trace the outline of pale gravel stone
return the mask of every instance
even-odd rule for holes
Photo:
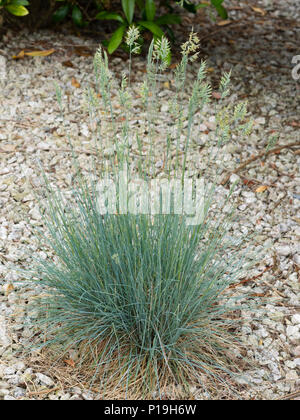
[[[286,245],[284,246],[282,246],[276,247],[276,252],[277,250],[278,255],[282,256],[286,256],[290,255],[291,251],[291,250],[290,246]]]
[[[300,323],[300,314],[296,314],[292,316],[291,321],[294,325],[299,325]]]
[[[49,377],[41,373],[36,373],[36,377],[39,382],[46,386],[51,387],[55,385],[55,382]]]

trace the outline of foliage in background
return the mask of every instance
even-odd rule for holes
[[[228,15],[226,8],[223,6],[224,0],[214,0],[206,1],[199,3],[197,2],[199,1],[193,1],[179,0],[178,3],[179,4],[183,7],[190,12],[195,13],[196,13],[198,9],[202,8],[206,8],[208,7],[213,8],[217,11],[218,15],[224,19],[227,19]]]
[[[142,45],[143,41],[142,31],[150,31],[154,38],[161,38],[165,33],[172,42],[176,38],[170,26],[181,23],[181,18],[178,14],[174,13],[174,6],[178,5],[195,14],[199,8],[214,8],[222,18],[227,18],[227,12],[223,5],[224,0],[210,0],[210,2],[187,1],[185,0],[175,1],[170,0],[163,2],[152,0],[122,0],[118,1],[96,0],[88,2],[81,0],[51,0],[46,8],[46,1],[45,4],[45,16],[52,10],[52,21],[59,24],[69,17],[78,28],[83,28],[93,21],[98,20],[114,21],[119,24],[106,44],[109,53],[113,53],[119,46],[126,47],[124,40],[125,33],[132,24],[138,27],[141,33],[139,44]],[[28,9],[24,6],[29,6],[29,11],[33,10],[33,6],[41,0],[0,0],[0,9],[4,8],[9,12],[18,16],[24,16],[28,14]],[[162,5],[169,13],[162,14],[158,14]],[[41,4],[35,12],[42,14]],[[41,16],[36,16],[36,19],[41,19]]]
[[[203,107],[211,101],[211,88],[206,79],[206,64],[201,62],[198,74],[189,92],[188,103],[184,98],[189,61],[197,59],[198,38],[194,33],[182,47],[182,59],[174,71],[174,87],[169,106],[172,124],[160,112],[161,77],[168,64],[170,46],[166,37],[151,43],[145,79],[140,89],[140,106],[134,105],[129,76],[123,76],[119,92],[119,108],[112,104],[112,91],[117,83],[109,70],[107,54],[100,48],[94,60],[96,90],[89,86],[86,95],[91,127],[93,131],[97,157],[92,164],[90,175],[85,162],[83,170],[75,157],[75,181],[65,193],[53,186],[47,178],[42,207],[47,234],[41,237],[45,252],[50,247],[49,258],[39,261],[37,270],[27,276],[45,289],[38,301],[36,298],[31,321],[35,327],[40,347],[50,346],[57,358],[67,359],[70,350],[79,353],[79,360],[75,362],[97,386],[102,398],[163,398],[171,385],[176,395],[190,396],[190,385],[196,385],[209,393],[219,383],[228,388],[230,375],[238,371],[234,358],[238,351],[239,322],[245,321],[240,315],[235,317],[239,297],[230,286],[237,283],[246,270],[249,253],[246,236],[233,239],[231,230],[233,214],[229,191],[223,203],[217,190],[218,182],[217,169],[206,189],[203,220],[197,226],[187,226],[186,215],[170,214],[120,214],[119,207],[103,216],[99,210],[96,180],[109,175],[119,187],[117,193],[119,198],[124,187],[119,186],[127,180],[117,170],[127,168],[128,180],[138,176],[146,181],[163,177],[170,179],[179,177],[184,185],[185,175],[192,173],[194,139],[198,132]],[[208,170],[215,169],[213,163],[234,132],[240,136],[248,134],[251,125],[247,120],[245,103],[223,107],[216,114],[216,136],[210,140]],[[125,38],[130,52],[134,51],[139,34],[132,25]],[[229,74],[225,74],[220,83],[221,100],[228,96]],[[63,93],[57,86],[57,95],[62,115],[64,111]],[[131,125],[139,111],[140,126]],[[198,169],[194,177],[204,176],[205,172]],[[158,141],[162,142],[163,149],[158,148]],[[108,146],[112,151],[107,158]]]
[[[10,13],[16,16],[24,16],[28,14],[28,10],[25,6],[29,6],[29,1],[25,0],[0,0],[0,10],[3,8]]]

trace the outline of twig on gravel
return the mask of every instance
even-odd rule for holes
[[[46,395],[52,392],[54,392],[61,389],[61,387],[55,387],[55,388],[43,390],[40,391],[28,392],[27,395],[28,396],[43,395],[41,394],[45,395],[46,393]]]
[[[251,278],[247,279],[247,278],[242,280],[238,283],[234,284],[229,287],[230,289],[254,280],[260,277],[267,271],[268,271],[274,267],[274,265],[270,265],[272,266],[267,266],[261,273]]]
[[[284,145],[280,145],[274,148],[269,150],[265,150],[258,154],[250,158],[237,167],[235,170],[229,172],[224,178],[221,182],[221,185],[225,185],[228,181],[229,180],[231,175],[237,173],[243,169],[250,163],[254,161],[263,157],[266,157],[272,154],[277,153],[284,149],[289,148],[296,147],[300,147],[300,141],[299,141]]]
[[[290,400],[297,397],[300,397],[300,390],[294,392],[293,393],[287,394],[283,396],[276,399],[277,400]]]

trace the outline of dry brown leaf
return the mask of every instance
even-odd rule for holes
[[[74,86],[76,88],[80,88],[81,84],[76,80],[77,79],[73,77],[71,82],[72,86]]]
[[[64,363],[65,363],[73,368],[75,368],[76,364],[74,361],[75,360],[70,359],[66,359],[65,361],[64,359]]]
[[[69,60],[62,62],[62,65],[66,67],[73,68],[74,68],[74,64]]]
[[[53,49],[49,49],[51,50],[37,51],[25,52],[24,54],[27,56],[35,57],[39,56],[40,57],[45,57],[50,55],[54,53],[56,51]]]
[[[243,178],[243,184],[249,186],[249,187],[254,185],[256,183],[253,181],[245,178],[244,180]]]
[[[6,296],[7,296],[14,290],[14,286],[13,285],[9,283],[10,284],[5,284],[3,287],[5,295]]]
[[[74,53],[75,51],[76,55],[85,57],[92,56],[93,54],[93,53],[88,47],[82,46],[78,46],[74,48]]]
[[[262,185],[258,187],[255,191],[255,192],[259,193],[263,192],[268,189],[268,186]]]
[[[250,6],[252,10],[262,15],[263,16],[265,16],[267,12],[263,9],[259,7],[254,6]]]
[[[222,20],[217,23],[218,26],[225,26],[231,24],[232,22],[232,21],[228,19],[226,20]]]
[[[214,92],[216,91],[212,92],[212,97],[216,99],[221,99],[221,95],[222,96],[220,92]]]
[[[23,51],[25,50],[20,51],[18,55],[11,57],[14,59],[21,59],[25,57],[25,56],[38,57],[36,56],[44,57],[48,56],[54,53],[56,51],[53,49],[49,49],[51,50],[35,51]]]
[[[300,122],[297,121],[293,121],[289,124],[293,127],[295,127],[299,128],[300,126]]]
[[[25,53],[23,49],[22,51],[20,51],[18,55],[15,55],[11,57],[14,59],[19,59],[24,58]]]

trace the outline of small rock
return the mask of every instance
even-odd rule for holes
[[[256,119],[255,118],[255,123],[260,125],[264,125],[266,122],[266,121],[265,117],[260,117]]]
[[[10,395],[5,395],[4,398],[4,400],[15,400],[17,399],[12,396]]]
[[[287,372],[285,379],[288,381],[295,381],[299,380],[299,377],[296,371],[292,370],[291,370]]]
[[[14,366],[10,366],[4,369],[4,375],[7,376],[14,375],[16,371],[16,368]]]
[[[286,333],[289,339],[292,340],[296,340],[300,339],[299,327],[298,326],[290,325],[286,327]]]
[[[298,265],[300,266],[300,255],[296,254],[293,256],[293,258],[294,262]]]
[[[230,182],[233,183],[238,182],[240,181],[240,177],[236,174],[232,174],[230,177]]]
[[[208,129],[208,127],[204,124],[203,123],[199,125],[199,131],[204,132],[206,132]]]
[[[55,386],[53,385],[55,384],[54,382],[51,378],[41,373],[37,373],[36,376],[36,377],[40,383],[49,387]]]
[[[293,355],[297,357],[300,357],[300,345],[298,346],[296,346],[292,351]]]
[[[279,229],[281,233],[287,233],[288,231],[289,230],[287,225],[283,223],[281,224],[279,224]]]
[[[38,148],[47,151],[45,150],[50,150],[51,147],[49,143],[45,142],[41,142],[37,144]]]
[[[292,324],[296,325],[300,324],[300,314],[296,314],[292,316],[291,320]]]
[[[276,252],[277,250],[278,255],[282,256],[286,256],[290,255],[291,251],[291,248],[287,245],[282,245],[284,246],[280,246],[276,247]]]

